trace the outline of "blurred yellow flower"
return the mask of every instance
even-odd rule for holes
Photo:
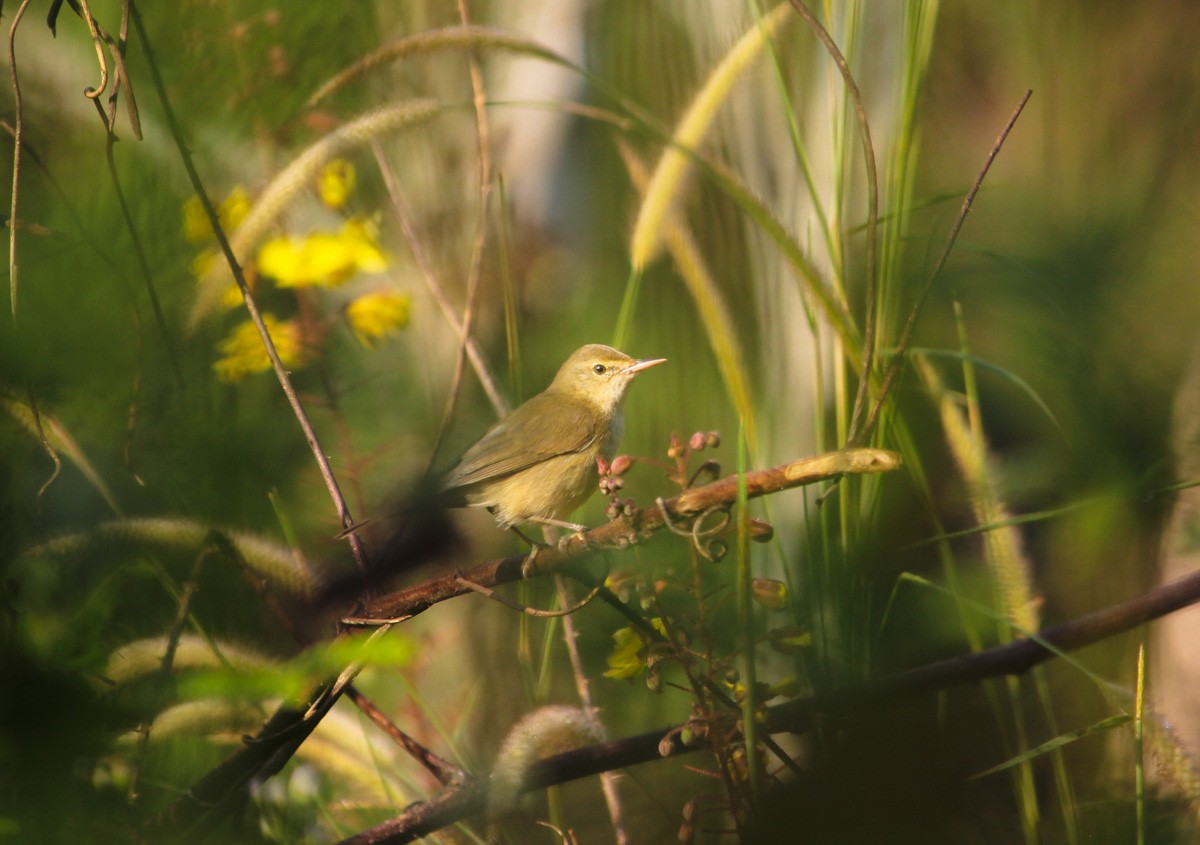
[[[219,250],[209,250],[198,254],[193,260],[191,265],[192,273],[198,281],[204,279],[215,261],[225,261]],[[220,299],[221,306],[227,309],[237,308],[243,304],[243,297],[237,285],[231,282],[226,288]],[[254,291],[257,278],[256,274],[252,272],[245,272],[246,280],[252,292]]]
[[[218,258],[219,254],[216,250],[207,250],[196,255],[191,263],[192,274],[198,279],[204,278],[211,268],[214,261]]]
[[[214,233],[199,197],[193,196],[185,202],[183,212],[183,226],[185,238],[192,244],[202,244],[214,238]],[[242,186],[235,186],[227,198],[219,206],[217,211],[219,222],[226,233],[238,227],[250,209],[250,197]]]
[[[632,678],[646,668],[647,641],[642,634],[629,627],[625,627],[613,632],[614,647],[607,659],[609,669],[603,673],[605,677],[620,679]],[[654,628],[665,635],[666,629],[661,619],[655,618],[650,621]]]
[[[321,201],[328,207],[335,210],[343,208],[356,186],[356,170],[350,162],[344,159],[333,159],[325,165],[318,177],[317,189]]]
[[[232,309],[240,307],[245,303],[241,292],[236,284],[229,284],[222,295],[220,300],[221,306],[227,309]],[[251,290],[253,292],[253,284],[250,284]]]
[[[360,218],[351,218],[335,234],[316,232],[299,239],[283,236],[271,239],[260,247],[257,257],[259,272],[275,279],[277,287],[338,286],[357,273],[380,273],[387,269],[388,260],[377,244],[373,225]]]
[[[347,319],[356,336],[364,346],[372,347],[380,340],[400,329],[406,327],[409,321],[411,301],[408,295],[391,292],[377,292],[365,294],[351,301],[346,308]]]
[[[247,321],[234,328],[218,346],[222,356],[213,366],[219,379],[226,382],[240,381],[249,374],[269,369],[270,363],[264,345],[253,323]],[[290,368],[302,365],[304,357],[300,326],[295,320],[281,321],[269,314],[263,314],[263,320],[283,364]]]

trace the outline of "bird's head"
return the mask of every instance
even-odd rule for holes
[[[635,359],[612,347],[599,344],[589,344],[579,349],[570,356],[560,368],[551,385],[550,389],[593,404],[604,413],[611,413],[620,406],[629,383],[638,372],[664,362],[664,358],[648,359]]]

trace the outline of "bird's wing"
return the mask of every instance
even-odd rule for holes
[[[595,411],[579,403],[556,397],[552,401],[543,393],[532,398],[494,426],[464,454],[460,462],[448,472],[442,489],[451,490],[508,476],[555,456],[583,451],[603,434]]]

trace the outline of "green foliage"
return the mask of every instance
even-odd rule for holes
[[[32,14],[16,26],[23,137],[9,307],[0,328],[0,841],[132,840],[283,707],[304,710],[349,681],[401,728],[472,775],[534,706],[578,702],[581,671],[611,740],[659,728],[704,754],[652,763],[619,784],[632,840],[743,841],[1188,841],[1195,833],[1200,778],[1159,715],[1132,702],[1137,637],[1119,638],[1031,673],[849,714],[827,712],[798,739],[765,732],[768,706],[826,694],[942,657],[1035,636],[1039,627],[1137,594],[1153,582],[1178,461],[1189,466],[1170,412],[1200,317],[1193,284],[1199,68],[1174,39],[1196,31],[1190,7],[1096,9],[1090,4],[813,4],[828,45],[790,4],[620,0],[599,5],[189,2],[138,6],[149,38],[129,32],[125,78],[105,47],[112,172],[103,121],[79,92],[102,76],[87,24],[64,4],[55,41]],[[750,500],[675,522],[650,544],[598,554],[586,567],[610,592],[564,620],[522,615],[476,595],[454,600],[367,638],[341,629],[362,584],[310,447],[285,399],[172,140],[150,71],[157,69],[198,171],[354,518],[385,513],[454,459],[503,410],[542,387],[571,349],[612,338],[631,355],[670,360],[629,394],[624,451],[578,519],[593,525],[709,481],[844,447],[881,402],[863,443],[899,452],[903,468]],[[366,714],[343,697],[276,776],[256,784],[222,820],[231,841],[316,841],[354,834],[439,788]],[[974,203],[961,239],[924,297],[956,209],[1025,88],[1035,92]],[[437,540],[438,574],[511,551],[484,513],[454,517],[466,543]],[[542,814],[586,841],[611,835],[589,782]],[[539,578],[502,597],[540,608],[571,598]],[[431,574],[404,561],[371,590],[416,584]],[[396,522],[384,515],[360,532],[373,559]],[[121,3],[90,4],[105,33],[121,36]],[[1164,774],[1145,779],[1142,743]],[[887,396],[889,365],[907,361]]]

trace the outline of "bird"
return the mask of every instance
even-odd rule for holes
[[[636,374],[665,362],[665,358],[635,359],[611,346],[590,343],[570,354],[546,389],[529,399],[490,428],[443,477],[440,490],[447,505],[488,508],[499,526],[519,531],[519,524],[534,523],[583,531],[586,527],[564,521],[597,489],[599,476],[597,457],[611,462],[624,431],[623,404],[627,388]]]

